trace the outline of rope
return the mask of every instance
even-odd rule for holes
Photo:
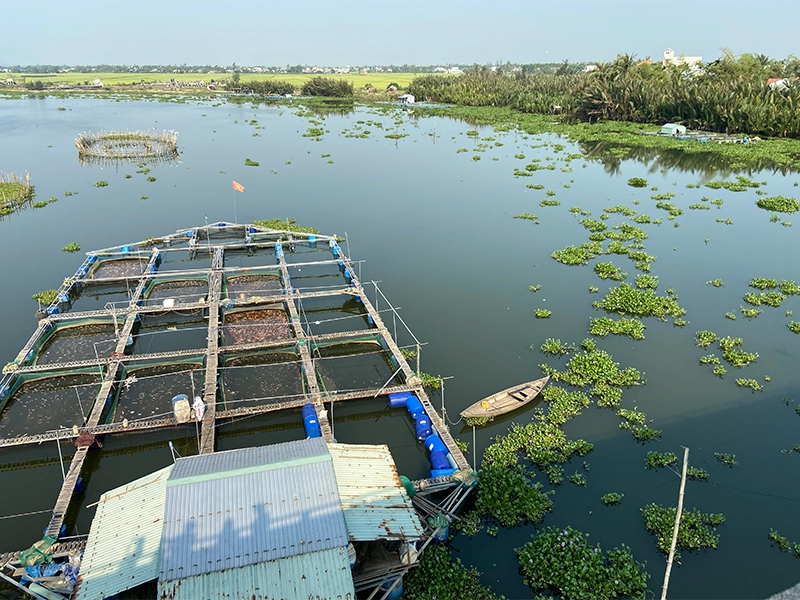
[[[5,516],[0,516],[0,520],[2,520],[39,514],[50,513],[52,512],[52,509],[44,509],[46,510],[35,511]]]

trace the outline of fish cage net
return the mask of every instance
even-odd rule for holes
[[[185,394],[191,398],[203,394],[205,372],[201,363],[188,361],[154,365],[132,369],[128,368],[124,369],[110,421],[116,423],[122,422],[125,418],[129,421],[152,418],[169,417],[173,415],[172,398],[179,394]]]
[[[260,274],[258,275],[242,275],[233,277],[227,276],[225,283],[225,291],[228,298],[235,301],[246,301],[251,298],[280,295],[283,294],[283,285],[281,277],[277,274]]]
[[[74,286],[70,292],[71,298],[70,306],[77,310],[84,311],[99,310],[104,309],[107,304],[111,303],[117,306],[121,306],[129,303],[131,296],[136,286],[136,282],[127,282],[123,285],[115,284],[94,284],[84,280],[79,286]]]
[[[32,364],[49,364],[90,360],[107,356],[110,352],[114,351],[117,341],[113,324],[109,322],[102,323],[94,322],[85,324],[77,323],[69,323],[65,326],[57,326],[54,331],[45,337],[38,348],[39,344],[35,345],[33,350],[34,354]]]
[[[141,325],[134,330],[134,345],[132,349],[133,354],[145,354],[165,352],[172,352],[189,349],[207,349],[208,321],[201,310],[181,311],[183,312],[172,311],[164,315],[141,315]]]
[[[324,264],[322,265],[289,266],[289,275],[292,282],[292,286],[301,290],[309,290],[323,288],[330,288],[343,287],[349,285],[342,270],[336,264]]]
[[[116,259],[98,260],[95,267],[91,271],[91,278],[97,279],[104,278],[129,277],[138,277],[142,275],[150,258],[141,257],[130,259]]]
[[[304,330],[308,336],[341,333],[369,328],[368,314],[361,303],[357,302],[352,296],[343,295],[332,298],[307,298],[300,301],[298,306]]]
[[[278,404],[302,397],[305,392],[302,369],[302,363],[295,352],[277,351],[224,357],[221,380],[224,406],[226,410],[246,407]]]
[[[261,343],[267,343],[291,338],[291,331],[289,323],[289,314],[281,307],[272,307],[253,310],[239,311],[226,311],[224,316],[223,337],[225,345],[231,345]]]
[[[9,438],[22,435],[34,435],[63,428],[72,429],[73,425],[82,426],[90,411],[98,394],[101,377],[99,372],[92,373],[85,370],[79,373],[59,375],[49,374],[39,375],[34,379],[24,375],[20,377],[15,389],[2,409],[0,420],[0,438]]]
[[[172,160],[178,158],[177,145],[178,133],[173,131],[164,131],[159,133],[142,131],[101,131],[90,133],[83,133],[77,136],[75,143],[80,159],[89,160],[93,158],[119,160],[151,159]]]
[[[148,306],[174,305],[187,304],[199,302],[204,302],[208,293],[208,282],[204,279],[180,279],[182,280],[162,281],[151,284],[145,293],[146,300],[145,303]]]
[[[398,369],[394,359],[382,345],[373,339],[366,339],[359,342],[337,343],[324,346],[315,346],[313,354],[318,380],[323,389],[328,392],[339,391],[350,391],[359,389],[380,387],[384,385],[398,385],[403,383],[403,374],[394,372]]]

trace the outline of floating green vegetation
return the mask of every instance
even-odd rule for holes
[[[651,199],[659,201],[664,201],[669,200],[677,195],[673,192],[668,192],[666,193],[651,195]]]
[[[415,360],[417,356],[417,354],[415,350],[407,348],[403,348],[400,350],[402,356],[406,361]]]
[[[708,330],[701,330],[703,331],[698,331],[695,335],[697,341],[697,345],[702,348],[706,348],[713,343],[719,340],[719,337],[715,333]]]
[[[713,285],[713,286],[718,288],[723,286],[724,285],[722,279],[717,279],[711,280],[706,282],[706,285]]]
[[[724,359],[732,366],[740,368],[748,365],[755,361],[758,357],[758,353],[750,353],[741,349],[742,341],[740,337],[734,338],[727,336],[719,339],[719,347],[722,352]]]
[[[709,477],[709,473],[704,469],[690,466],[687,469],[687,478],[691,480],[700,481],[707,481]]]
[[[625,494],[615,492],[611,492],[606,494],[601,497],[601,500],[605,506],[615,506],[621,504]]]
[[[300,226],[296,224],[296,220],[288,218],[285,220],[276,219],[260,220],[256,220],[253,224],[258,227],[302,233],[319,234],[320,232],[317,228]]]
[[[588,289],[590,294],[599,292],[599,288],[598,288],[594,286],[589,286],[589,288]]]
[[[587,339],[581,344],[583,352],[574,355],[567,364],[564,372],[554,371],[546,365],[541,366],[542,370],[550,373],[553,379],[575,387],[583,387],[594,386],[592,392],[595,396],[607,386],[629,387],[640,383],[641,377],[640,372],[631,366],[621,370],[618,365],[606,351],[597,349],[593,340]]]
[[[535,317],[539,319],[549,318],[552,314],[552,311],[545,309],[536,309],[534,312]]]
[[[636,288],[643,289],[655,289],[658,287],[659,279],[657,276],[652,276],[644,274],[636,275],[635,282]]]
[[[796,295],[800,294],[800,285],[795,284],[794,280],[781,280],[779,285],[781,292],[787,295]]]
[[[725,521],[724,515],[720,513],[701,513],[698,509],[683,510],[679,527],[676,548],[689,551],[705,548],[718,548],[719,536],[715,529]],[[675,519],[677,511],[676,507],[665,507],[652,503],[641,509],[647,531],[657,536],[657,549],[665,554],[669,553],[672,539]],[[680,557],[676,551],[676,558]]]
[[[796,557],[800,558],[800,543],[791,543],[788,538],[780,534],[774,529],[770,528],[770,532],[768,535],[768,539],[776,544],[781,552],[787,551],[788,552],[794,552]]]
[[[47,289],[33,294],[32,298],[38,301],[41,305],[47,306],[51,304],[57,299],[58,291],[54,289]]]
[[[560,201],[556,200],[548,199],[543,199],[539,204],[540,207],[549,207],[558,206],[561,204]]]
[[[77,191],[65,191],[64,194],[65,197],[70,197],[74,195],[78,195],[80,193]]]
[[[800,322],[790,321],[787,325],[790,331],[796,334],[800,334]]]
[[[771,279],[759,277],[755,277],[749,282],[749,286],[760,290],[773,289],[778,287],[778,281],[775,279]]]
[[[712,181],[705,183],[705,186],[712,189],[719,189],[723,188],[733,192],[742,192],[747,191],[748,188],[758,188],[761,184],[743,176],[738,176],[736,181]]]
[[[621,409],[616,413],[621,419],[619,424],[619,428],[629,430],[638,442],[643,443],[659,438],[661,434],[661,430],[654,429],[649,426],[646,421],[646,416],[644,412],[638,411],[635,406],[633,410],[625,409]]]
[[[304,137],[318,138],[323,136],[325,132],[324,129],[316,127],[309,127],[306,132],[301,135]]]
[[[530,213],[523,213],[512,216],[516,219],[520,219],[529,220],[535,222],[535,224],[539,224],[539,218],[536,214]]]
[[[683,210],[677,207],[674,204],[666,202],[660,201],[656,203],[656,208],[664,210],[669,212],[669,218],[672,219],[683,214]]]
[[[610,289],[602,301],[594,301],[592,306],[606,311],[642,317],[647,316],[656,316],[664,320],[667,315],[675,317],[683,316],[686,311],[678,304],[676,299],[670,296],[659,296],[651,289],[640,289],[632,288],[628,283],[623,283],[618,286]]]
[[[723,464],[727,465],[731,468],[738,464],[735,458],[735,454],[721,453],[715,452],[714,455],[717,460]]]
[[[573,345],[563,342],[559,339],[553,338],[546,338],[546,339],[539,348],[542,353],[556,356],[562,356],[567,354],[576,349]],[[531,350],[533,350],[534,346],[531,346]]]
[[[673,325],[677,327],[684,327],[689,322],[681,318],[677,318],[673,320]]]
[[[566,248],[554,251],[551,255],[552,258],[564,264],[572,266],[581,265],[586,265],[590,259],[594,258],[596,255],[583,246],[579,247],[570,245]]]
[[[725,318],[731,320],[736,320],[736,318],[737,318],[735,314],[731,312],[726,312],[725,314]]]
[[[132,177],[132,175],[130,174],[125,174],[124,177],[126,179],[131,179]]]
[[[607,230],[607,225],[602,221],[586,217],[579,222],[583,227],[592,232],[601,232]],[[573,212],[573,209],[570,209],[570,212]],[[578,213],[580,210],[578,208]]]
[[[533,535],[531,540],[523,546],[515,549],[526,584],[535,590],[552,592],[562,598],[590,598],[598,600],[607,600],[613,598],[645,597],[648,575],[643,564],[635,561],[628,547],[614,548],[604,555],[599,545],[592,548],[588,542],[588,535],[568,527],[564,529],[549,527]]]
[[[72,253],[80,251],[80,245],[75,242],[70,242],[62,247],[61,249],[62,251]]]
[[[646,456],[645,461],[645,467],[648,469],[656,469],[666,467],[673,465],[677,462],[678,458],[676,454],[672,452],[665,452],[649,451]]]
[[[569,482],[579,486],[586,486],[588,482],[584,474],[576,472],[568,478]]]
[[[638,224],[648,224],[652,221],[651,220],[649,216],[645,214],[641,214],[631,217],[632,221]]]
[[[458,148],[456,151],[456,153],[467,153],[469,150],[466,148]]]
[[[641,188],[647,187],[648,183],[647,179],[635,177],[628,179],[627,184],[632,187]]]
[[[762,197],[757,200],[756,205],[760,208],[773,212],[792,213],[797,212],[800,208],[800,203],[794,198],[788,198],[781,195],[773,197]]]
[[[525,155],[522,153],[517,153],[513,156],[517,159],[523,160],[525,159]]]
[[[542,400],[548,405],[547,420],[548,422],[557,426],[561,426],[571,419],[580,415],[582,409],[586,408],[590,405],[590,400],[583,392],[577,391],[571,392],[556,386],[549,386],[542,391]]]
[[[324,153],[319,156],[322,158],[328,158],[332,155],[329,153]]]
[[[145,179],[149,182],[154,182],[156,181],[156,177],[152,176],[149,176]]]
[[[713,370],[713,374],[719,378],[723,378],[727,373],[727,369],[723,366],[719,365],[721,366],[715,366]]]
[[[618,281],[624,280],[627,276],[627,273],[622,270],[611,262],[602,262],[594,264],[594,272],[602,279],[610,279]]]
[[[721,218],[717,218],[714,220],[718,223],[726,224],[727,225],[732,225],[734,221],[730,218],[724,218],[726,219]]]
[[[740,305],[740,310],[743,316],[749,319],[755,318],[764,311],[760,309],[756,308],[748,308]]]
[[[529,291],[534,292],[534,293],[539,291],[541,288],[542,287],[541,284],[539,284],[535,285],[529,286]]]
[[[440,376],[435,376],[424,372],[420,372],[419,374],[423,387],[438,391],[442,389],[442,380]]]
[[[410,135],[406,133],[391,133],[385,135],[385,138],[394,139],[401,139]],[[473,157],[474,161],[475,157]]]
[[[429,600],[433,598],[440,600],[499,600],[498,597],[480,583],[480,572],[473,568],[465,567],[457,557],[454,561],[451,555],[449,546],[444,544],[432,544],[422,555],[418,566],[407,575],[404,582],[404,590],[403,597],[409,600]]]
[[[711,202],[709,203],[716,205],[718,209],[721,208],[724,202],[724,200],[720,199],[713,199],[709,201]]]
[[[610,334],[619,335],[625,335],[635,340],[639,340],[644,339],[644,331],[646,327],[643,322],[637,319],[629,318],[612,319],[607,317],[590,318],[590,324],[589,333],[596,336],[605,337]]]
[[[474,155],[472,158],[473,161],[477,161],[481,160],[481,157],[478,155]]]
[[[632,217],[637,214],[635,210],[623,205],[614,205],[616,206],[602,208],[604,212],[615,214],[621,214],[628,217]]]
[[[553,503],[548,494],[542,491],[542,483],[531,481],[533,474],[527,473],[520,464],[506,465],[489,463],[481,468],[479,474],[480,481],[474,510],[480,515],[491,517],[504,527],[511,528],[525,522],[538,525],[543,519],[546,513],[552,510]]]
[[[260,166],[260,163],[249,158],[245,158],[244,162],[245,166],[257,167]]]
[[[710,210],[710,206],[706,204],[698,203],[694,203],[689,205],[689,209],[692,210]]]
[[[759,384],[757,380],[753,379],[743,378],[737,378],[735,381],[738,387],[746,387],[751,389],[755,392],[756,391],[760,391],[764,388]]]
[[[94,187],[100,188],[101,187],[105,187],[109,185],[107,181],[102,180],[94,183]]]
[[[710,355],[705,355],[700,358],[699,361],[700,364],[703,365],[709,364],[716,365],[720,364],[720,360],[717,356],[713,354],[708,354]]]
[[[606,232],[606,238],[619,241],[631,241],[640,242],[648,238],[648,234],[644,230],[629,223],[626,222],[612,227],[612,231]]]

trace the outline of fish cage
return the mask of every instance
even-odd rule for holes
[[[162,306],[166,308],[200,302],[205,302],[208,294],[208,277],[194,277],[192,278],[173,278],[153,280],[147,286],[144,293],[144,302],[146,306]]]
[[[306,298],[301,300],[298,307],[304,331],[310,336],[339,333],[367,329],[374,326],[362,303],[352,296],[345,294],[318,298]]]
[[[25,360],[25,365],[39,365],[90,360],[108,356],[110,352],[114,351],[117,342],[115,326],[110,318],[105,320],[95,319],[84,319],[51,323],[44,335],[37,339],[28,354],[29,360]]]
[[[71,431],[74,426],[82,426],[96,398],[103,374],[95,367],[66,372],[27,373],[16,376],[8,389],[4,391],[5,398],[0,399],[0,440],[17,436],[39,434],[64,428]]]
[[[179,360],[173,359],[169,362],[141,364],[127,364],[122,368],[117,389],[117,393],[107,419],[107,423],[116,423],[146,419],[169,418],[173,416],[172,399],[179,394],[186,394],[190,399],[203,392],[205,372],[202,357],[195,356]]]
[[[138,278],[143,274],[148,264],[149,256],[140,256],[133,258],[99,258],[94,264],[88,274],[89,278],[96,279],[119,278]]]
[[[282,295],[284,291],[284,283],[279,271],[254,274],[235,274],[226,276],[223,288],[223,293],[226,298],[234,302],[248,302],[278,295]]]
[[[127,280],[123,284],[113,283],[94,283],[88,280],[73,287],[70,295],[69,310],[91,311],[104,309],[109,303],[116,306],[127,306],[136,286]]]
[[[164,314],[146,314],[140,315],[141,323],[134,329],[132,353],[137,355],[156,353],[173,352],[190,349],[205,349],[208,344],[208,318],[200,308],[187,311],[170,311]]]
[[[346,287],[350,285],[351,278],[346,275],[344,270],[340,268],[336,263],[329,264],[318,264],[288,265],[288,271],[293,287],[300,291],[308,291]]]
[[[251,309],[239,308],[223,310],[223,341],[226,346],[245,344],[258,344],[269,343],[288,339],[292,337],[289,315],[282,304],[274,304]]]
[[[368,388],[379,388],[385,385],[398,385],[405,383],[393,356],[375,336],[364,336],[364,338],[345,342],[318,343],[312,344],[312,354],[319,384],[327,392],[339,391],[343,392]]]
[[[158,133],[146,131],[99,131],[101,132],[81,133],[76,138],[75,143],[80,161],[107,163],[102,161],[139,160],[144,159],[169,161],[178,159],[177,143],[178,133],[174,131],[165,131]]]
[[[216,451],[223,451],[305,439],[306,434],[300,409],[296,409],[272,412],[248,417],[243,420],[236,419],[223,421],[218,425],[216,437],[217,443]]]
[[[225,355],[221,362],[221,387],[224,410],[238,409],[258,406],[277,405],[303,398],[306,390],[301,360],[293,346],[263,351]]]
[[[211,269],[211,261],[210,254],[203,252],[204,253],[177,251],[164,251],[158,269],[159,273],[166,273],[180,271],[186,271],[200,269]]]

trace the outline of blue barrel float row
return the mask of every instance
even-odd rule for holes
[[[407,392],[389,394],[389,407],[394,408],[405,407],[415,422],[415,428],[416,438],[423,442],[429,453],[429,458],[431,465],[431,478],[452,475],[457,469],[455,460],[442,440],[436,433],[426,412],[420,400],[415,394]]]
[[[312,403],[308,403],[303,405],[301,410],[303,418],[304,426],[307,438],[318,438],[322,436],[317,414],[315,407]]]

